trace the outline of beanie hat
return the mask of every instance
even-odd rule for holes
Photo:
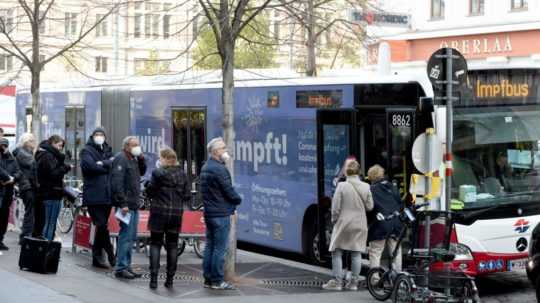
[[[7,139],[3,137],[1,138],[0,139],[0,145],[5,145],[3,146],[9,147],[9,143],[8,139]]]
[[[92,136],[93,136],[97,133],[101,133],[105,136],[106,136],[106,132],[104,127],[100,126],[99,126],[92,132]]]

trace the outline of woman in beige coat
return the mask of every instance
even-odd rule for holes
[[[366,251],[366,247],[368,231],[366,212],[372,210],[373,206],[373,201],[369,185],[361,180],[358,175],[360,168],[358,162],[353,160],[347,164],[346,171],[347,178],[345,182],[340,182],[337,187],[332,202],[332,222],[334,225],[329,249],[332,253],[332,267],[334,278],[323,285],[323,289],[330,290],[341,290],[343,287],[343,280],[342,257],[344,250],[350,251],[352,259],[352,278],[344,287],[349,290],[357,290],[361,265],[361,253]]]

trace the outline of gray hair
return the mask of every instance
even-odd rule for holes
[[[208,154],[212,154],[212,152],[216,147],[217,143],[221,142],[225,143],[224,139],[221,137],[216,137],[209,141],[208,145],[207,143],[207,148]]]
[[[377,164],[374,164],[368,171],[368,179],[373,182],[376,182],[383,179],[385,171],[383,167]]]
[[[23,148],[28,142],[33,140],[36,141],[34,135],[31,133],[23,133],[19,139],[17,146],[21,148]]]
[[[128,136],[124,138],[122,142],[124,148],[127,147],[132,140],[137,140],[139,139],[135,136]]]

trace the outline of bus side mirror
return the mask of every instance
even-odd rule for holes
[[[429,97],[421,97],[420,96],[418,105],[419,111],[423,114],[430,114],[434,112],[434,102],[433,98]]]

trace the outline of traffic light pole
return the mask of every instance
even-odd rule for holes
[[[454,84],[452,72],[453,66],[453,48],[446,48],[446,57],[447,55],[446,64],[446,149],[445,158],[446,164],[445,181],[445,210],[449,212],[451,205],[452,172],[452,153],[453,131],[453,88]]]

